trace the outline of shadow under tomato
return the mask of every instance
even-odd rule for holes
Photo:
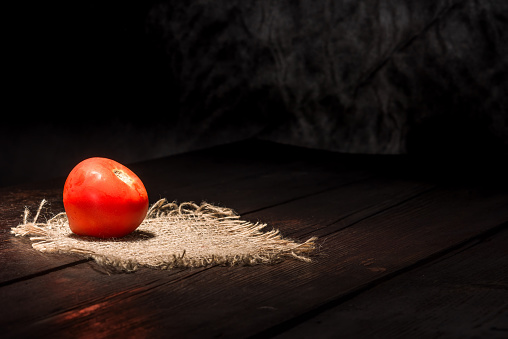
[[[83,236],[77,235],[73,233],[69,234],[68,237],[85,241],[95,242],[99,241],[106,242],[134,242],[145,241],[153,238],[156,236],[154,233],[140,230],[136,230],[131,233],[123,237],[119,238],[102,238],[87,236]]]

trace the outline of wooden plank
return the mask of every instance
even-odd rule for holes
[[[8,312],[2,311],[1,317],[13,335],[28,335],[32,333],[51,335],[63,331],[85,335],[129,333],[141,328],[151,335],[238,337],[260,332],[269,333],[274,328],[348,295],[436,256],[500,225],[508,220],[507,193],[454,189],[438,189],[421,194],[414,199],[407,199],[391,208],[379,211],[369,218],[357,218],[353,227],[338,226],[335,232],[329,228],[323,244],[322,254],[311,264],[292,261],[287,261],[278,265],[234,268],[215,267],[194,272],[169,273],[145,270],[134,275],[108,276],[92,275],[87,265],[80,265],[26,281],[22,286],[7,286],[0,289],[2,300],[17,300],[17,308]],[[304,230],[313,222],[309,219],[293,220],[288,230]],[[275,219],[282,205],[271,209]],[[336,209],[330,209],[329,214],[336,214]],[[318,199],[315,204],[323,203]]]
[[[508,241],[508,227],[502,232],[474,242],[440,259],[385,282],[360,295],[326,311],[283,333],[276,338],[306,338],[313,337],[318,333],[320,338],[344,337],[349,338],[378,338],[419,337],[435,338],[439,337],[456,338],[506,338],[508,331],[508,266],[506,245]]]
[[[317,194],[286,204],[277,207],[276,213],[271,209],[259,210],[252,218],[249,212],[243,215],[245,219],[253,221],[260,220],[267,223],[272,227],[283,229],[286,236],[300,238],[307,236],[325,237],[331,233],[336,232],[370,216],[397,205],[435,188],[434,184],[410,180],[402,180],[379,177],[373,177],[368,179],[347,184],[334,189]]]
[[[372,175],[355,169],[343,160],[348,158],[326,153],[315,153],[288,146],[275,146],[270,143],[244,142],[137,164],[131,166],[144,181],[152,202],[164,197],[181,201],[207,201],[233,208],[242,214],[249,211],[257,210],[331,189],[355,180],[359,180]],[[53,213],[63,211],[61,196],[65,178],[60,178],[48,182],[0,189],[0,254],[0,284],[8,284],[33,275],[81,262],[73,257],[63,256],[42,255],[32,249],[27,240],[13,237],[9,234],[10,228],[22,222],[23,206],[30,206],[34,211],[43,198],[50,201]],[[261,152],[262,156],[253,159],[254,152]],[[277,153],[268,152],[268,148]]]
[[[10,233],[10,228],[15,226],[22,222],[24,206],[28,206],[36,210],[42,199],[48,199],[51,207],[58,209],[64,209],[61,200],[61,190],[51,185],[45,187],[30,189],[19,187],[2,190],[0,196],[0,285],[7,281],[49,270],[78,261],[74,257],[55,255],[44,255],[32,249],[31,245],[28,239],[15,237]],[[48,214],[42,213],[40,217],[42,221]]]

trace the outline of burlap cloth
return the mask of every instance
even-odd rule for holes
[[[17,236],[29,236],[34,249],[47,253],[72,253],[95,260],[98,264],[114,271],[133,271],[140,267],[163,269],[200,267],[212,265],[223,265],[232,266],[239,265],[272,264],[287,258],[294,258],[305,261],[310,261],[308,256],[315,248],[315,237],[311,238],[304,242],[300,243],[283,238],[278,230],[262,231],[268,225],[261,223],[253,223],[242,220],[233,210],[204,203],[198,204],[186,202],[179,204],[161,199],[150,208],[145,219],[136,231],[122,238],[102,239],[90,237],[76,236],[70,230],[65,212],[58,214],[44,223],[36,222],[45,201],[43,200],[32,222],[28,222],[29,210],[25,208],[23,223],[11,229],[11,233]]]

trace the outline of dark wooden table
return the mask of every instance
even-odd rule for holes
[[[144,182],[152,202],[162,197],[179,201],[205,201],[235,209],[244,219],[265,222],[291,239],[304,240],[317,235],[319,248],[310,263],[290,259],[278,264],[246,267],[208,267],[197,269],[161,271],[145,269],[129,274],[108,274],[91,261],[66,255],[42,254],[32,249],[29,240],[12,236],[8,230],[21,223],[24,206],[35,209],[43,198],[49,200],[52,213],[63,211],[61,192],[65,178],[0,189],[0,265],[1,337],[51,337],[94,338],[113,337],[154,338],[216,337],[227,338],[256,337],[306,338],[323,337],[365,338],[380,337],[508,338],[508,189],[502,173],[493,169],[479,172],[451,170],[408,160],[404,157],[343,155],[257,141],[246,141],[238,143],[131,165]]]

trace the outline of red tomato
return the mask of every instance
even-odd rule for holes
[[[70,173],[64,185],[63,200],[64,206],[69,222],[70,229],[76,234],[80,235],[104,238],[125,236],[135,230],[145,218],[148,208],[148,199],[147,192],[141,180],[129,169],[123,165],[110,159],[96,157],[87,159],[78,164]]]

